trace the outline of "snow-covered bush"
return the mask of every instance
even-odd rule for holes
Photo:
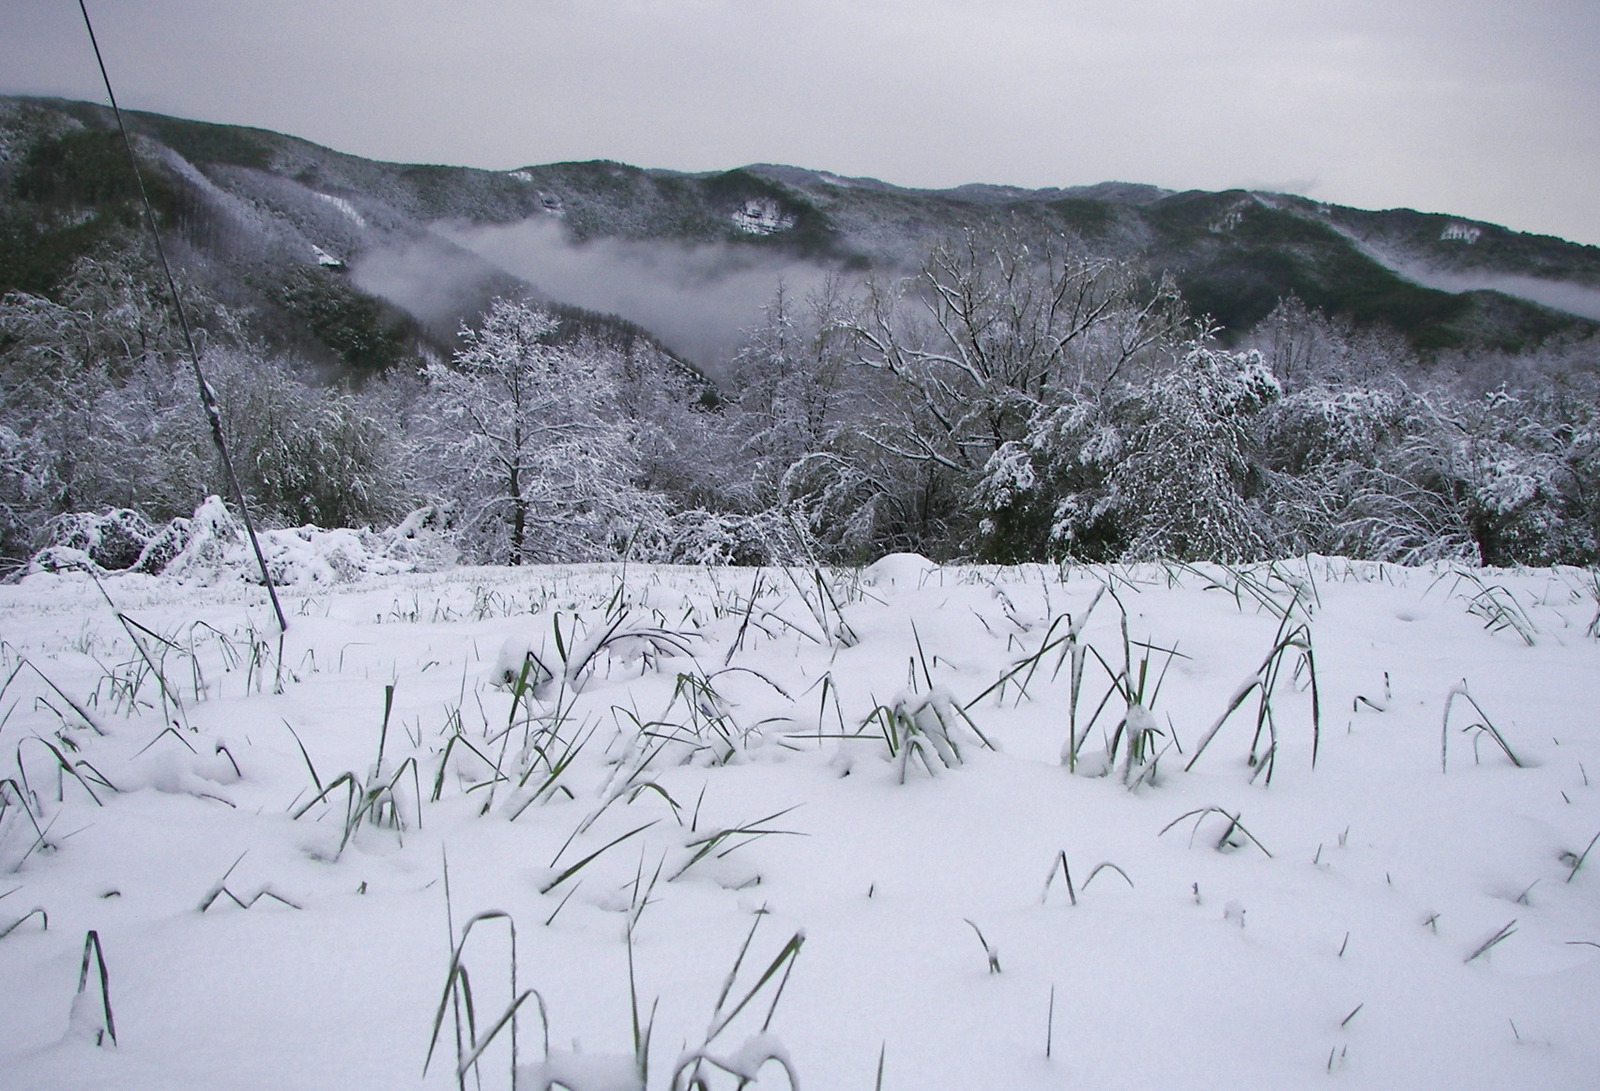
[[[1402,435],[1406,421],[1406,398],[1399,391],[1362,388],[1333,388],[1317,386],[1303,388],[1277,401],[1263,413],[1261,423],[1264,460],[1276,471],[1297,475],[1313,474],[1330,465],[1347,462],[1372,467],[1380,462],[1384,450]]]
[[[236,350],[210,353],[206,361],[208,379],[216,390],[236,472],[257,513],[282,524],[349,528],[390,521],[405,511],[407,484],[400,472],[399,438],[392,423],[380,420],[362,398],[345,391],[314,386],[257,353]],[[210,460],[211,442],[192,395],[184,403],[190,449]]]
[[[178,518],[158,527],[137,512],[126,509],[62,516],[52,521],[53,543],[34,555],[29,568],[38,572],[86,571],[98,574],[121,571],[160,575],[184,582],[210,584],[235,581],[260,582],[260,569],[241,522],[221,499],[212,495],[189,517]],[[259,540],[275,585],[339,584],[368,576],[432,570],[456,561],[456,553],[435,509],[424,507],[386,531],[307,526],[259,531]]]
[[[99,514],[80,513],[57,516],[46,526],[49,551],[63,550],[81,554],[98,568],[106,570],[126,570],[137,566],[150,542],[158,536],[158,529],[140,513],[131,509],[122,508]]]
[[[1463,406],[1456,415],[1458,434],[1452,448],[1451,468],[1459,479],[1466,519],[1483,565],[1568,563],[1591,564],[1600,558],[1600,526],[1596,522],[1596,490],[1600,483],[1600,412],[1593,403],[1569,397],[1518,396],[1501,389]]]
[[[1077,399],[1039,412],[1024,442],[1006,444],[990,458],[974,495],[980,515],[980,541],[985,557],[1004,563],[1066,554],[1080,559],[1107,559],[1122,549],[1121,531],[1113,515],[1112,472],[1124,452],[1125,441],[1116,419],[1117,405],[1109,397]]]
[[[775,507],[751,514],[722,513],[699,509],[677,512],[658,523],[642,529],[633,542],[628,559],[646,562],[716,566],[737,565],[787,565],[803,563],[818,554],[818,545],[807,532],[803,511]]]
[[[859,562],[886,549],[914,548],[916,542],[904,532],[908,521],[900,498],[907,491],[902,482],[886,474],[874,474],[860,451],[840,444],[833,450],[813,453],[790,466],[781,483],[780,497],[783,505],[805,529],[807,538],[818,548],[820,555],[844,562]]]
[[[28,523],[32,486],[24,440],[15,430],[0,423],[0,562],[14,555],[20,546],[25,546],[30,535]]]
[[[64,513],[129,508],[160,521],[187,514],[209,492],[225,488],[210,428],[198,404],[192,371],[168,303],[131,244],[125,251],[81,258],[50,298],[13,291],[0,301],[0,546],[13,558],[55,543],[44,523]],[[407,487],[395,446],[395,426],[371,413],[362,397],[319,383],[247,340],[236,316],[185,284],[186,309],[201,332],[203,366],[220,403],[236,469],[257,517],[267,523],[357,525],[389,521],[404,512]]]
[[[1224,560],[1254,559],[1275,552],[1276,536],[1254,496],[1256,483],[1251,417],[1280,395],[1281,389],[1258,352],[1236,354],[1193,345],[1176,370],[1153,381],[1136,401],[1127,449],[1112,474],[1114,503],[1128,539],[1126,554],[1138,558],[1171,557]]]

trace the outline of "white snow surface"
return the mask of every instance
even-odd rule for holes
[[[467,971],[480,1038],[521,995],[514,1019],[483,1048],[471,1087],[656,1090],[697,1072],[707,1087],[860,1088],[890,1088],[1565,1088],[1593,1085],[1600,1056],[1600,640],[1595,572],[1420,569],[1313,557],[1266,566],[943,567],[902,555],[860,572],[593,566],[363,573],[282,588],[290,625],[280,640],[262,587],[246,581],[39,571],[0,595],[0,1088],[450,1088],[471,1040],[445,995],[454,947]],[[522,693],[505,675],[530,649],[548,665]],[[1250,765],[1262,685],[1270,690],[1270,718]],[[1106,753],[1123,724],[1148,748]]]
[[[327,202],[342,213],[358,227],[367,227],[367,222],[348,199],[331,194],[317,192],[316,196]]]

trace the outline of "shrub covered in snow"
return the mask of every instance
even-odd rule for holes
[[[208,497],[190,518],[178,518],[158,527],[132,510],[120,509],[102,515],[84,514],[61,517],[52,523],[54,543],[37,553],[30,566],[33,571],[129,571],[162,575],[186,582],[208,584],[234,580],[260,581],[260,570],[242,525],[219,497]],[[456,555],[434,509],[421,509],[388,531],[326,529],[310,526],[262,531],[258,536],[271,578],[279,585],[327,584],[345,582],[365,577],[431,569],[455,561]]]

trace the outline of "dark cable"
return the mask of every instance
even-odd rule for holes
[[[206,380],[176,284],[164,251],[153,209],[146,190],[135,152],[121,114],[86,5],[86,0],[78,1],[119,131],[129,158],[158,260],[166,280],[198,387],[201,402],[210,425],[211,433],[265,583],[281,632],[287,631],[287,623],[249,512],[243,491],[235,472],[227,447],[213,389]]]

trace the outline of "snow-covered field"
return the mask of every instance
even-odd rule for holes
[[[451,1088],[474,1033],[489,1042],[466,1087],[511,1086],[513,1024],[488,1037],[515,997],[518,1088],[685,1088],[696,1066],[707,1088],[791,1086],[873,1089],[1116,1087],[1578,1087],[1600,1082],[1600,659],[1595,574],[1408,569],[1317,558],[1269,567],[946,568],[894,556],[862,572],[597,567],[449,570],[283,592],[291,624],[281,643],[259,587],[39,574],[0,591],[0,1084],[8,1088]]]

